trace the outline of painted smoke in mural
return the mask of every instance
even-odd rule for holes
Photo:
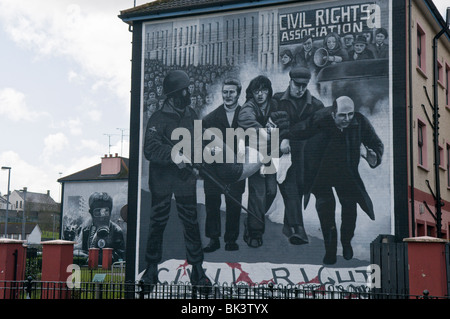
[[[200,262],[212,282],[258,284],[272,282],[285,284],[322,283],[340,272],[346,273],[348,282],[363,283],[366,277],[361,275],[369,263],[369,245],[378,235],[390,233],[392,198],[390,74],[389,64],[390,18],[389,1],[353,2],[346,1],[339,5],[299,5],[185,19],[145,24],[143,30],[143,61],[141,120],[141,148],[136,273],[139,278],[148,267],[149,260],[158,264],[160,282],[189,281],[193,271],[189,263]],[[278,171],[274,174],[264,174],[259,170],[250,175],[245,175],[246,166],[209,166],[228,194],[201,173],[193,184],[182,182],[163,199],[161,190],[173,186],[152,182],[157,167],[159,181],[172,177],[173,172],[165,171],[156,160],[150,160],[146,153],[147,138],[153,142],[159,131],[169,128],[161,119],[167,118],[167,97],[164,90],[164,80],[173,70],[183,70],[190,79],[185,83],[190,97],[189,106],[202,121],[203,129],[225,127],[233,128],[266,127],[268,122],[278,128],[280,157],[275,160]],[[196,209],[182,204],[187,195],[195,197]],[[196,184],[196,192],[182,192]],[[243,178],[229,181],[234,174]],[[198,222],[186,223],[187,218],[193,218]],[[159,136],[158,145],[167,143]],[[189,237],[189,230],[200,234]]]

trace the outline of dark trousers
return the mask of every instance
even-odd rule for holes
[[[156,264],[160,262],[162,257],[163,243],[163,235],[170,215],[172,194],[174,194],[178,214],[184,229],[183,233],[186,250],[186,259],[189,264],[195,264],[203,262],[203,253],[201,239],[197,217],[196,181],[194,177],[186,181],[173,177],[169,187],[162,188],[158,186],[158,180],[153,178],[159,178],[158,174],[153,174],[150,171],[150,188],[152,195],[152,207],[150,215],[149,233],[147,241],[146,260],[147,264]]]
[[[335,217],[336,201],[331,185],[322,184],[315,187],[313,193],[316,198],[316,208],[320,222],[324,239],[325,247],[326,251],[332,253],[336,253],[337,247],[337,231]],[[354,191],[355,187],[352,183],[338,182],[333,184],[342,207],[341,216],[341,229],[340,227],[341,242],[343,245],[350,244],[353,237],[356,225],[357,211],[357,203],[354,196]],[[344,176],[341,180],[345,180]]]
[[[293,162],[286,175],[286,177],[283,183],[279,184],[280,191],[282,195],[285,207],[284,224],[291,227],[296,226],[303,226],[302,206],[302,202],[303,192],[302,182],[300,178],[299,166],[294,162]]]
[[[276,174],[271,174],[261,175],[259,171],[248,178],[248,208],[256,217],[251,214],[247,215],[246,231],[250,237],[255,238],[261,237],[265,229],[265,215],[275,199],[277,191],[277,187]]]
[[[206,210],[205,233],[206,237],[211,238],[219,238],[221,235],[221,223],[220,208],[222,201],[222,193],[218,190],[208,190],[208,186],[205,182],[205,206]],[[224,242],[235,242],[238,238],[240,226],[240,220],[241,206],[232,200],[227,196],[225,196],[226,209]],[[232,185],[230,188],[229,194],[239,202],[242,203],[242,191],[240,185]]]

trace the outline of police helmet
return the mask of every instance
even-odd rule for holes
[[[178,91],[184,89],[188,87],[190,82],[189,76],[183,71],[181,70],[176,70],[171,72],[164,78],[163,83],[163,92],[165,95],[169,95]]]

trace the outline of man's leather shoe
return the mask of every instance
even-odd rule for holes
[[[192,265],[192,271],[190,280],[192,285],[193,286],[194,286],[196,290],[198,290],[201,294],[206,295],[210,294],[212,290],[212,284],[210,280],[206,275],[203,269],[202,264],[196,264]]]
[[[326,253],[323,259],[323,264],[330,265],[335,264],[337,259],[335,253]]]
[[[239,250],[239,247],[237,243],[235,242],[228,242],[227,244],[226,242],[225,249],[227,251],[234,251]]]
[[[299,226],[299,225],[292,226],[284,225],[283,228],[283,234],[287,237],[288,237],[289,242],[294,245],[299,245],[306,244],[309,242],[308,237],[303,226]]]
[[[244,234],[244,238],[243,238],[245,242],[246,242],[249,247],[253,248],[257,248],[261,246],[262,246],[263,242],[262,237],[252,237],[247,234]]]
[[[213,252],[219,249],[220,247],[220,243],[219,239],[215,238],[211,238],[210,241],[203,249],[204,252],[207,253]]]
[[[349,260],[353,258],[353,250],[351,244],[347,244],[343,245],[343,258],[347,260]]]
[[[158,272],[157,265],[155,264],[150,264],[145,271],[141,278],[142,284],[143,284],[143,288],[142,292],[145,293],[149,293],[153,291],[155,287],[158,282]]]

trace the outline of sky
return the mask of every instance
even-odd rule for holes
[[[128,25],[118,18],[121,11],[150,1],[143,0],[0,0],[0,166],[10,167],[10,191],[26,188],[31,192],[45,193],[49,190],[53,199],[60,203],[61,187],[58,179],[100,163],[105,153],[128,157],[131,71],[131,46],[132,34],[128,29]],[[8,185],[8,170],[0,170],[0,194],[6,194]],[[434,0],[444,19],[448,0]]]

